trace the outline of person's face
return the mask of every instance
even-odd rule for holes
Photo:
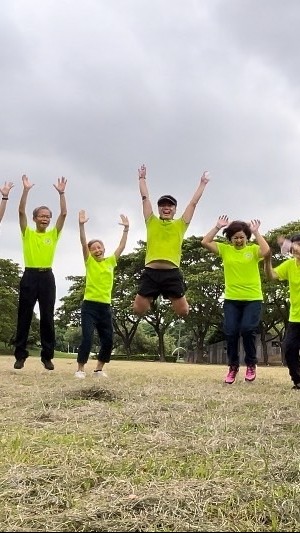
[[[103,259],[104,257],[105,250],[104,245],[102,241],[96,241],[91,245],[89,249],[90,253],[95,260],[99,261]]]
[[[37,214],[33,219],[36,224],[36,227],[38,231],[45,231],[48,226],[49,226],[51,219],[51,214],[49,210],[47,209],[40,209]]]
[[[241,249],[246,246],[247,242],[247,238],[246,234],[242,231],[237,231],[231,238],[231,242],[236,249]]]
[[[172,220],[176,212],[176,206],[171,203],[171,202],[166,201],[158,205],[158,207],[159,217],[164,220]]]
[[[300,261],[300,242],[298,241],[294,241],[296,242],[292,242],[291,247],[291,252],[294,257],[299,261]]]

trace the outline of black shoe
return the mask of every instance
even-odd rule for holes
[[[50,370],[54,370],[54,366],[51,360],[44,360],[42,359],[41,361],[45,368],[45,369]]]
[[[14,369],[22,369],[24,367],[25,359],[17,359],[14,364]]]

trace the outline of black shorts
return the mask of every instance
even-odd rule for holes
[[[141,275],[138,292],[139,295],[145,297],[152,297],[155,299],[160,295],[167,299],[172,298],[180,298],[184,296],[186,290],[186,286],[181,272],[179,268],[167,269],[153,269],[146,266]]]

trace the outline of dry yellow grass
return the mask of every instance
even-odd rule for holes
[[[98,381],[90,376],[81,381],[74,379],[75,360],[56,359],[54,372],[45,371],[37,358],[29,358],[23,370],[13,371],[13,357],[1,357],[1,463],[1,490],[0,531],[270,531],[300,531],[299,454],[299,417],[300,391],[292,391],[287,368],[259,368],[257,381],[252,384],[243,383],[243,370],[234,386],[223,386],[225,367],[177,364],[114,362],[106,367],[110,378]],[[90,361],[88,367],[90,374],[96,362]]]

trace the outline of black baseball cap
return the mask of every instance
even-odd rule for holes
[[[290,240],[292,243],[295,242],[300,242],[300,235],[299,233],[294,235],[290,238]]]
[[[177,201],[173,196],[169,195],[163,195],[158,199],[157,204],[160,205],[164,203],[169,203],[177,207]]]

